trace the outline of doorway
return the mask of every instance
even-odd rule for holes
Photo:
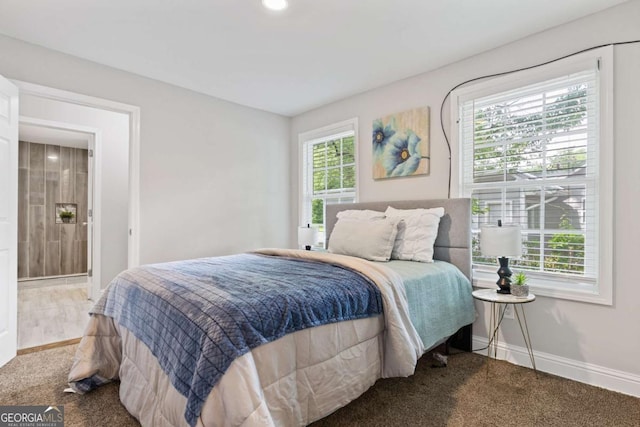
[[[22,314],[18,306],[18,317],[35,326],[28,347],[41,347],[35,342],[43,325],[50,332],[42,334],[48,342],[64,342],[81,337],[88,320],[88,309],[100,296],[113,277],[126,268],[137,265],[138,254],[137,233],[138,204],[137,189],[138,176],[137,161],[139,134],[139,108],[106,100],[14,80],[20,91],[20,104],[21,124],[28,122],[39,127],[83,134],[87,141],[87,157],[92,173],[88,173],[88,189],[92,189],[92,197],[88,198],[87,213],[93,213],[86,218],[87,226],[93,231],[87,234],[86,252],[80,249],[82,255],[86,254],[87,263],[84,281],[78,276],[64,278],[65,283],[56,286],[46,286],[33,291],[25,289],[24,293],[37,294],[37,304],[43,305],[48,300],[50,305],[44,308],[57,320],[47,325],[43,315],[34,320],[26,310]],[[82,234],[82,223],[75,225],[76,231]],[[64,295],[62,305],[54,301]],[[52,293],[52,297],[45,297],[45,290]],[[51,332],[51,324],[55,325],[56,333]],[[64,224],[60,227],[74,228]],[[70,200],[59,200],[64,204]]]
[[[96,167],[95,146],[100,137],[99,130],[82,126],[21,116],[19,124],[18,194],[18,349],[22,350],[81,337],[94,294],[92,277],[94,271],[100,272],[100,260],[93,257],[94,229],[94,198],[100,198],[99,189],[94,188]]]

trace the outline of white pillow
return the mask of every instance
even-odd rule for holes
[[[332,230],[329,241],[328,251],[332,253],[354,256],[374,261],[389,261],[398,230],[399,219],[391,218],[382,218],[369,220],[339,219]]]
[[[398,226],[398,231],[391,256],[392,259],[407,260],[423,262],[433,262],[434,245],[438,232],[440,219],[444,214],[444,208],[419,209],[399,210],[392,207],[388,207],[385,213],[388,218],[402,219]]]
[[[369,220],[374,219],[381,219],[385,218],[385,213],[377,211],[364,209],[366,210],[346,210],[338,212],[336,216],[339,219]]]

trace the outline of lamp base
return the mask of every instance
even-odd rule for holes
[[[496,293],[505,294],[511,294],[510,287],[506,288],[501,288],[496,290]]]
[[[511,283],[510,278],[512,275],[512,271],[510,270],[508,265],[509,259],[505,257],[501,257],[498,259],[500,266],[499,270],[497,271],[499,278],[496,283],[500,288],[495,292],[503,294],[510,294],[510,287]]]

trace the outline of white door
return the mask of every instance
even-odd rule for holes
[[[18,88],[0,75],[0,366],[4,365],[16,355],[17,345],[17,209],[18,169],[18,124],[19,120],[18,101]]]

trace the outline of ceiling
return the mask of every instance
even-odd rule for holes
[[[21,122],[19,126],[19,140],[35,143],[53,145],[76,148],[88,149],[90,134],[82,132],[66,130],[31,124],[26,124]]]
[[[626,0],[290,0],[290,8],[283,12],[271,12],[264,9],[259,0],[82,0],[0,0],[0,33],[62,52],[244,105],[288,116],[293,116],[325,104],[411,76],[422,73],[618,4]]]

